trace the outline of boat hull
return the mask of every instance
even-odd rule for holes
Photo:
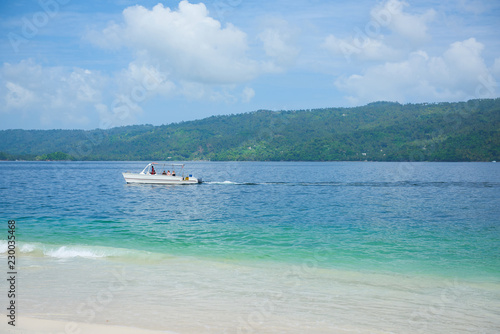
[[[197,184],[202,182],[203,180],[192,177],[187,177],[183,178],[182,176],[176,176],[157,174],[153,175],[149,174],[131,173],[122,173],[126,183],[151,184]]]

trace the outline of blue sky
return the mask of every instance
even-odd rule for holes
[[[451,1],[364,1],[322,1],[318,0],[258,1],[249,0],[165,1],[96,1],[56,0],[22,1],[7,0],[0,3],[0,129],[92,129],[134,124],[166,124],[224,114],[233,114],[263,109],[284,110],[363,105],[370,102],[383,100],[404,103],[462,101],[474,98],[499,97],[500,63],[500,1],[463,0]]]

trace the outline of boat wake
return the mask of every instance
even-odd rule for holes
[[[206,181],[202,182],[205,184],[222,185],[264,185],[283,184],[287,184],[284,182],[237,182],[229,181],[225,180],[227,181]]]
[[[207,181],[203,184],[216,185],[272,185],[295,186],[313,186],[317,187],[320,186],[343,187],[439,187],[443,188],[448,187],[473,188],[483,188],[500,187],[500,183],[492,182],[432,182],[410,181],[377,182],[338,182],[330,181],[308,182],[236,182],[227,180],[225,181]]]
[[[232,182],[234,181],[229,181],[225,180],[227,181],[206,181],[203,183],[208,184],[214,184],[218,185],[216,184],[223,185],[232,185],[241,184],[243,183]]]

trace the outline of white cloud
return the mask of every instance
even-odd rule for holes
[[[436,82],[447,85],[465,89],[471,85],[477,83],[479,75],[484,75],[488,72],[487,67],[481,55],[484,45],[478,42],[473,37],[464,41],[454,42],[445,52],[441,58],[436,58],[435,65],[431,70],[440,71],[439,75],[433,76]]]
[[[34,100],[34,96],[33,92],[23,87],[18,84],[8,81],[4,84],[7,90],[5,94],[5,105],[6,107],[5,112],[9,109],[22,109],[27,107],[33,104]]]
[[[240,90],[238,85],[249,81],[261,74],[280,71],[285,63],[292,61],[298,51],[291,46],[291,36],[286,34],[286,23],[275,21],[260,36],[269,59],[265,61],[255,61],[247,55],[249,48],[246,34],[231,24],[222,26],[220,22],[212,18],[203,3],[192,4],[185,0],[179,3],[178,8],[171,9],[159,4],[150,9],[138,5],[126,8],[123,12],[123,21],[118,23],[110,22],[104,30],[87,33],[86,38],[99,47],[116,50],[124,46],[133,52],[133,59],[127,68],[120,71],[114,76],[116,85],[114,100],[111,104],[96,104],[96,109],[104,123],[127,124],[134,122],[135,117],[143,112],[141,104],[144,100],[157,96],[169,98],[179,96],[191,100],[204,100],[212,102],[233,103],[240,101],[250,101],[255,93],[251,88]],[[169,113],[169,109],[165,108],[164,112]]]
[[[166,96],[172,95],[176,87],[176,84],[167,78],[168,73],[161,72],[159,69],[153,66],[143,63],[133,62],[129,64],[128,68],[121,71],[116,75],[117,84],[119,88],[117,91],[130,95],[130,99],[137,103],[143,102],[144,100],[157,95]]]
[[[245,104],[246,103],[250,102],[253,97],[255,96],[255,91],[251,88],[249,87],[245,87],[242,93],[242,100]]]
[[[322,45],[322,47],[328,50],[335,55],[341,55],[345,57],[347,61],[351,61],[354,57],[361,60],[389,60],[398,58],[402,54],[397,50],[392,48],[383,43],[382,39],[373,39],[365,36],[361,39],[352,37],[344,39],[340,39],[331,34],[326,37]]]
[[[427,30],[427,23],[431,21],[435,15],[435,11],[431,9],[421,15],[410,14],[403,11],[404,7],[408,7],[407,3],[396,0],[389,0],[375,7],[371,11],[371,20],[362,27],[354,27],[352,35],[345,38],[340,38],[333,34],[329,34],[324,40],[321,46],[335,55],[342,56],[348,61],[354,60],[367,61],[394,61],[400,59],[409,53],[428,39]],[[393,34],[387,34],[390,30]]]
[[[412,53],[406,60],[398,62],[387,62],[381,65],[371,67],[362,74],[357,74],[341,78],[336,81],[337,88],[349,94],[348,99],[355,104],[365,103],[380,100],[387,100],[403,102],[455,101],[478,97],[494,97],[496,87],[491,86],[481,89],[482,82],[488,78],[488,70],[482,57],[481,52],[484,46],[473,38],[467,40],[453,43],[440,57],[430,57],[422,51]]]
[[[120,71],[113,78],[114,84],[114,88],[110,93],[111,101],[108,105],[101,103],[96,103],[95,108],[100,118],[100,127],[107,128],[112,126],[129,125],[137,122],[137,117],[144,112],[141,104],[157,96],[167,97],[175,95],[176,86],[172,81],[168,80],[167,74],[162,72],[157,68],[146,63],[132,62],[127,68]]]
[[[424,14],[419,15],[415,14],[410,14],[403,11],[403,8],[409,6],[405,1],[389,0],[389,1],[372,9],[371,14],[373,20],[383,27],[386,27],[401,37],[408,39],[415,43],[420,43],[428,39],[427,30],[427,23],[433,20],[436,14],[436,12],[432,9],[427,10]]]
[[[265,27],[258,37],[263,44],[264,50],[267,56],[269,56],[274,62],[277,68],[281,68],[289,66],[295,61],[299,53],[299,48],[295,45],[295,40],[300,31],[290,26],[286,20],[274,18],[272,19],[267,19],[265,23]]]
[[[97,45],[101,46],[108,45],[114,48],[120,46],[126,46],[143,57],[149,59],[150,64],[158,64],[161,70],[170,73],[175,79],[210,84],[231,84],[245,82],[259,74],[259,64],[251,59],[246,54],[248,48],[246,34],[231,24],[222,27],[220,22],[210,17],[207,9],[203,3],[192,4],[185,0],[180,2],[177,10],[172,10],[159,4],[149,10],[141,6],[128,7],[123,12],[123,24],[110,23],[108,27],[100,33],[92,32],[87,37]]]
[[[89,123],[88,110],[92,108],[93,104],[101,100],[101,92],[105,80],[100,74],[85,69],[77,68],[69,69],[61,67],[43,67],[32,60],[24,60],[16,64],[4,63],[0,70],[0,76],[4,82],[0,88],[0,99],[5,100],[5,113],[22,111],[27,118],[31,119],[35,118],[45,126],[56,126],[69,125],[84,126]]]
[[[490,70],[486,65],[482,55],[484,45],[473,38],[452,43],[441,55],[435,56],[429,55],[423,47],[425,43],[430,41],[427,24],[435,18],[436,13],[432,8],[418,14],[405,12],[408,3],[398,0],[389,0],[371,9],[372,21],[367,26],[378,29],[362,31],[358,28],[356,34],[349,38],[338,38],[332,34],[325,39],[322,46],[334,54],[343,56],[348,60],[370,60],[372,63],[364,62],[364,70],[355,74],[339,76],[334,84],[341,91],[348,93],[347,99],[355,105],[379,100],[387,100],[403,102],[453,101],[474,98],[495,97],[497,85],[492,76],[496,71],[496,62]],[[384,30],[390,30],[390,34],[386,36]]]
[[[92,30],[87,33],[85,37],[86,39],[95,45],[100,47],[104,49],[108,49],[112,50],[119,49],[123,44],[122,29],[124,29],[114,22],[109,22],[108,26],[101,31],[102,32]]]
[[[97,72],[82,68],[44,67],[30,59],[14,64],[5,63],[0,69],[0,101],[3,105],[2,113],[19,114],[30,122],[30,127],[55,128],[59,127],[86,128],[98,127],[106,128],[137,123],[139,116],[144,113],[143,106],[147,101],[157,97],[174,97],[180,95],[189,99],[202,99],[215,102],[232,103],[239,101],[250,101],[255,94],[251,88],[245,88],[243,92],[234,85],[226,85],[218,89],[206,84],[190,81],[181,81],[177,84],[170,80],[167,72],[161,72],[159,68],[140,61],[131,62],[127,68],[108,76],[104,76]],[[173,111],[166,107],[163,112],[168,113]]]
[[[238,102],[240,93],[236,85],[226,85],[222,87],[215,87],[206,84],[189,81],[180,81],[177,89],[176,90],[176,94],[186,98],[190,100],[201,100],[218,103],[231,104]]]
[[[101,128],[109,128],[118,126],[135,124],[137,115],[143,114],[143,110],[139,104],[130,99],[130,96],[123,94],[118,94],[110,105],[102,103],[98,103],[94,106],[99,116],[100,121],[99,126]]]

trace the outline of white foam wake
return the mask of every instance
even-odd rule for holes
[[[216,184],[227,185],[238,184],[238,183],[231,181],[225,180],[227,181],[208,181],[203,183],[210,184]]]

